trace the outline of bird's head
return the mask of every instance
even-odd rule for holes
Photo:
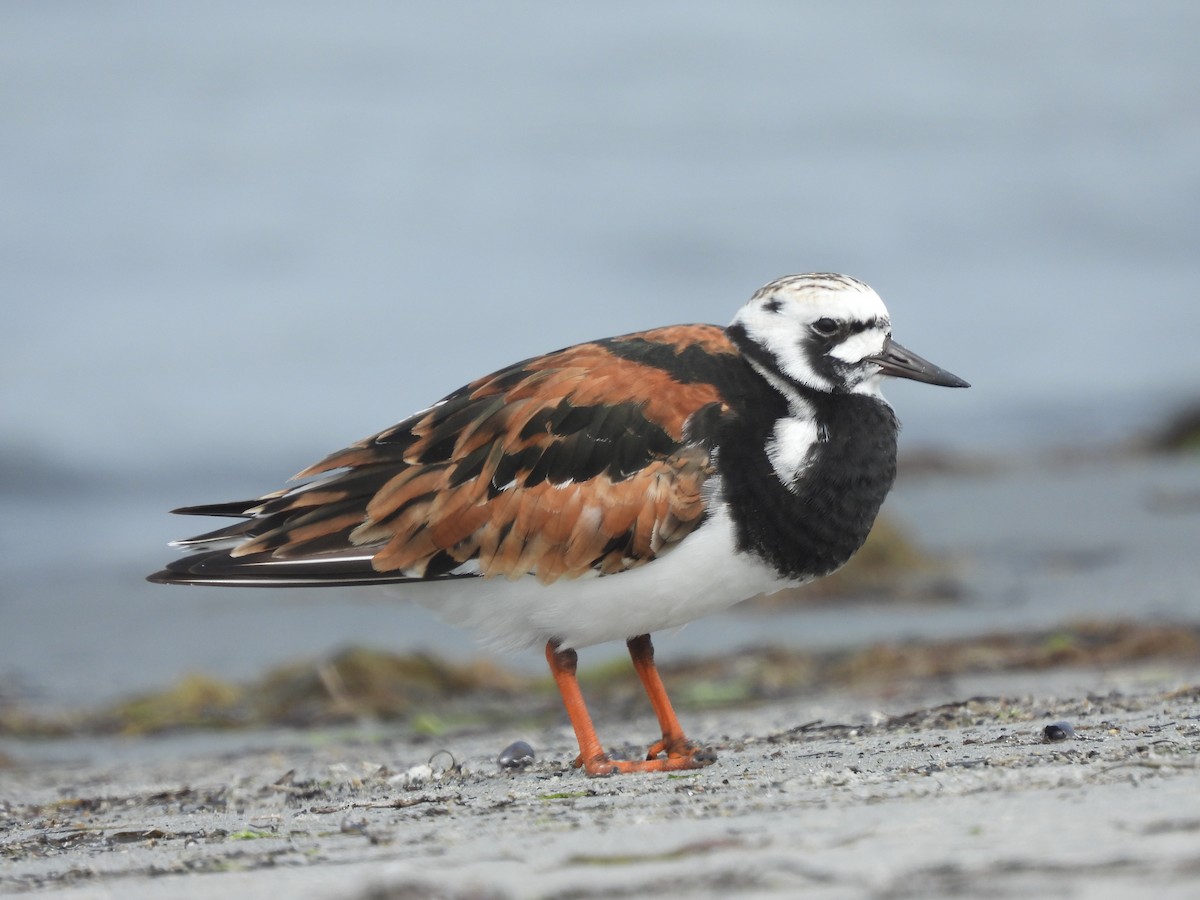
[[[879,295],[866,284],[846,275],[819,273],[787,276],[762,287],[740,310],[727,330],[730,338],[758,372],[782,390],[797,385],[827,393],[856,393],[877,396],[883,376],[894,376],[947,387],[968,387],[968,383],[901,346],[892,339],[890,317]]]

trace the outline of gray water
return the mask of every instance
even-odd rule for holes
[[[1123,440],[1200,391],[1200,6],[1188,3],[612,4],[265,3],[9,3],[0,7],[0,558],[0,676],[52,700],[91,699],[159,682],[191,667],[244,675],[285,654],[317,653],[351,640],[472,652],[469,638],[372,596],[169,590],[140,582],[166,559],[163,543],[189,526],[164,514],[173,505],[258,494],[329,451],[390,424],[477,375],[516,359],[585,339],[679,321],[725,322],[759,284],[790,271],[843,270],[871,282],[890,305],[898,339],[975,384],[963,393],[897,383],[889,394],[905,422],[905,443],[1021,456],[1053,446]],[[917,504],[916,530],[936,532],[939,510]]]

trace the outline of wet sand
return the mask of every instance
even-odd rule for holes
[[[0,775],[1,893],[52,891],[63,898],[281,896],[296,898],[731,896],[895,897],[986,896],[1192,897],[1200,885],[1200,670],[1140,667],[1106,672],[1084,670],[969,676],[911,686],[887,699],[846,691],[685,715],[690,733],[718,748],[718,762],[695,773],[588,779],[569,766],[575,747],[565,724],[503,735],[490,725],[430,738],[380,726],[13,745]],[[601,715],[597,726],[610,744],[651,738],[653,721]],[[495,757],[518,737],[534,745],[538,760],[523,770],[500,770]],[[1044,728],[1065,720],[1075,733],[1049,742]]]

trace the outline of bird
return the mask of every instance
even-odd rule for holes
[[[238,522],[171,544],[189,553],[147,578],[155,583],[260,587],[387,585],[504,649],[542,646],[579,745],[573,765],[591,776],[696,769],[715,762],[714,751],[686,737],[658,672],[651,636],[758,595],[811,582],[843,566],[863,543],[896,476],[898,419],[880,391],[884,378],[897,377],[949,388],[969,384],[894,341],[887,309],[876,292],[857,278],[833,273],[808,273],[778,278],[755,292],[726,327],[708,324],[673,325],[582,343],[512,364],[470,383],[385,430],[326,457],[293,477],[293,485],[252,500],[182,507],[174,513],[236,518]],[[578,649],[623,639],[662,732],[641,759],[621,759],[603,749],[577,681]]]

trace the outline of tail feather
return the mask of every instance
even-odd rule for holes
[[[253,500],[243,500],[181,507],[171,510],[171,514],[198,516],[248,518],[252,516],[251,510],[262,503],[265,498],[258,498]]]
[[[154,583],[224,586],[279,587],[349,586],[408,582],[418,580],[399,572],[377,573],[370,566],[370,553],[353,556],[332,556],[328,558],[286,559],[272,559],[269,554],[237,558],[231,557],[228,550],[216,550],[193,554],[170,563],[164,569],[149,576],[147,580]]]

